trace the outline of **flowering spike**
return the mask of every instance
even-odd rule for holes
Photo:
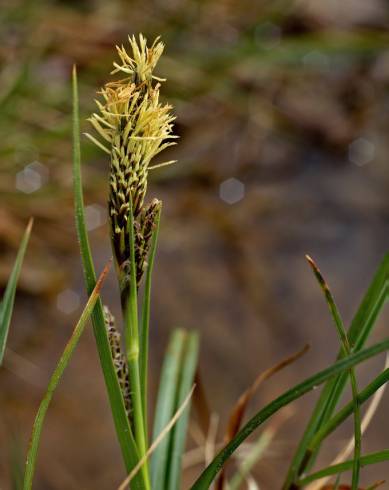
[[[89,139],[102,149],[110,154],[111,160],[110,176],[109,209],[113,248],[120,271],[130,258],[129,241],[127,230],[130,212],[132,208],[135,231],[136,273],[138,285],[146,266],[151,236],[161,205],[160,201],[154,200],[148,205],[144,205],[149,170],[161,165],[150,166],[150,162],[157,154],[174,143],[173,122],[175,118],[171,112],[171,106],[159,102],[160,79],[154,76],[153,72],[165,46],[158,37],[149,48],[146,39],[141,33],[138,40],[133,36],[129,38],[132,56],[128,54],[124,46],[116,46],[119,62],[113,62],[114,68],[112,72],[122,74],[124,79],[108,82],[101,90],[102,101],[96,101],[98,110],[89,120],[103,142],[88,134]]]

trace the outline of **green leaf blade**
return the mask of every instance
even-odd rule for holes
[[[341,345],[341,351],[343,355],[349,356],[351,352],[350,342],[339,311],[329,287],[314,261],[307,255],[306,257],[321,288],[334,321]],[[358,490],[360,470],[360,461],[362,432],[361,427],[361,419],[358,395],[358,387],[354,368],[350,368],[349,373],[352,396],[354,416],[354,461],[352,471],[352,490]]]
[[[344,462],[324,468],[310,475],[299,480],[298,483],[299,486],[303,486],[308,484],[316,480],[326,477],[331,476],[345,472],[350,470],[353,466],[353,460],[349,460]],[[387,461],[389,460],[389,450],[382,450],[378,452],[371,453],[360,458],[360,463],[361,467]]]
[[[334,415],[317,431],[310,444],[309,449],[311,453],[315,452],[322,441],[327,437],[343,422],[353,413],[354,407],[354,402],[353,400],[348,403]],[[365,402],[378,390],[389,381],[389,367],[381,373],[368,385],[364,389],[360,391],[358,396],[359,404],[361,405]]]
[[[17,285],[30,236],[33,223],[33,219],[30,219],[21,241],[15,262],[4,293],[3,299],[0,306],[0,366],[2,364],[6,347],[11,319],[13,311]]]
[[[189,403],[184,412],[174,427],[171,439],[170,450],[167,465],[167,479],[166,490],[179,490],[181,483],[181,468],[182,458],[185,447],[190,410],[190,405]],[[181,375],[180,384],[178,390],[178,397],[176,401],[176,408],[180,407],[187,395],[193,385],[197,365],[199,346],[199,339],[198,334],[194,332],[190,332],[187,336],[185,344],[181,368],[180,367]]]
[[[389,349],[389,338],[379,343],[341,359],[331,366],[305,380],[287,391],[261,410],[245,425],[231,442],[225,446],[203,472],[191,488],[191,490],[207,490],[223,465],[231,456],[234,452],[251,433],[271,416],[283,407],[312,390],[329,379],[374,356]]]
[[[283,488],[285,490],[289,490],[299,474],[300,468],[305,467],[307,471],[313,465],[317,452],[311,453],[307,450],[312,439],[320,427],[330,419],[344,390],[348,375],[346,371],[331,379],[328,380],[322,390],[319,398],[292,460]],[[366,292],[348,331],[348,336],[353,352],[358,352],[362,348],[373,329],[377,318],[388,296],[389,274],[389,253],[384,256]],[[338,360],[343,356],[341,350],[338,355]]]
[[[55,390],[66,368],[83,332],[90,315],[98,299],[101,287],[109,269],[108,264],[103,271],[80,317],[57,365],[49,382],[47,390],[39,407],[34,423],[27,456],[25,468],[25,472],[23,486],[23,490],[31,490],[36,463],[39,444],[46,414]]]
[[[153,440],[156,440],[172,418],[176,404],[177,394],[180,372],[181,361],[185,343],[186,334],[182,329],[177,329],[172,334],[164,360],[161,375],[157,401],[156,405],[153,432]],[[165,490],[165,485],[169,452],[169,447],[172,435],[170,432],[160,444],[152,455],[151,464],[151,478],[153,490]]]

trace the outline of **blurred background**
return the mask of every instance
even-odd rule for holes
[[[219,441],[223,436],[227,414],[240,393],[261,371],[310,342],[311,350],[305,357],[263,385],[251,406],[252,413],[290,386],[332,362],[338,348],[337,336],[320,291],[304,259],[305,252],[315,257],[330,285],[348,325],[375,270],[388,247],[389,215],[388,121],[389,107],[389,8],[386,0],[256,0],[52,1],[2,0],[0,15],[0,193],[0,281],[3,288],[29,216],[35,216],[33,233],[22,273],[4,366],[0,373],[0,489],[11,489],[11,473],[22,463],[35,412],[55,364],[86,299],[73,219],[71,169],[71,102],[70,73],[73,63],[78,64],[83,132],[91,130],[86,119],[93,110],[96,91],[108,80],[117,44],[126,43],[127,35],[142,32],[151,40],[160,34],[167,47],[156,74],[169,79],[162,87],[163,98],[174,105],[180,144],[164,153],[162,160],[178,159],[176,165],[153,172],[148,195],[165,201],[153,293],[151,396],[155,396],[162,357],[170,330],[175,326],[198,329],[201,334],[201,374],[211,410],[219,415]],[[87,329],[50,407],[40,450],[35,489],[115,489],[124,475],[91,330]],[[106,209],[108,160],[84,137],[82,151],[87,220],[98,271],[110,256]],[[262,489],[277,489],[317,395],[315,391],[274,420],[280,428],[257,468],[256,477]],[[364,438],[363,453],[388,447],[387,395]],[[352,423],[337,431],[323,449],[319,465],[328,464],[352,434]],[[118,314],[117,287],[112,273],[104,289],[104,301]],[[389,475],[389,465],[362,470],[364,485]],[[383,366],[382,357],[360,368],[362,386]],[[383,338],[389,317],[386,310],[379,321],[373,338]],[[185,488],[202,465],[185,471]]]

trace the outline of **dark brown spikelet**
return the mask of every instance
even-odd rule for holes
[[[115,326],[115,319],[108,308],[109,307],[104,306],[104,311],[105,323],[108,335],[113,362],[123,396],[127,415],[132,425],[132,414],[131,395],[127,363],[121,347],[121,336]]]
[[[134,223],[134,232],[135,256],[136,278],[138,288],[148,264],[147,259],[151,246],[153,233],[156,227],[159,214],[162,206],[162,202],[154,198],[151,203],[144,206],[139,214],[138,218]],[[122,302],[125,306],[128,297],[131,279],[131,271],[130,250],[129,235],[127,234],[124,242],[122,241],[120,251],[119,243],[114,241],[115,251],[118,261],[119,267],[120,287]]]
[[[136,272],[137,284],[138,286],[147,267],[147,258],[150,250],[152,237],[161,208],[162,202],[154,198],[149,205],[143,207],[138,220],[135,224],[135,252]]]

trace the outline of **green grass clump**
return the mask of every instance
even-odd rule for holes
[[[118,48],[120,63],[114,63],[114,73],[120,73],[122,79],[107,83],[101,92],[102,100],[97,102],[99,111],[89,119],[99,136],[87,136],[110,157],[108,206],[113,259],[120,290],[122,325],[116,323],[100,299],[100,289],[108,269],[97,279],[85,224],[81,171],[81,153],[77,74],[73,69],[73,160],[75,217],[85,281],[89,299],[53,374],[35,420],[25,468],[23,488],[29,490],[32,486],[40,438],[46,413],[55,390],[85,327],[87,320],[91,317],[99,357],[127,478],[119,487],[140,490],[180,490],[182,477],[182,462],[188,430],[189,411],[198,359],[199,341],[197,333],[178,329],[172,333],[162,368],[153,426],[148,425],[148,363],[152,274],[155,261],[162,204],[157,198],[146,203],[148,171],[165,164],[153,165],[152,160],[160,151],[173,144],[173,117],[170,105],[162,105],[158,99],[162,80],[153,73],[164,46],[158,39],[149,48],[144,37],[140,35],[139,40],[130,37],[131,57],[123,47]],[[352,470],[351,490],[358,490],[360,482],[360,471],[364,466],[389,459],[388,450],[362,455],[361,406],[388,381],[389,372],[387,368],[360,391],[354,366],[389,350],[389,338],[369,347],[365,346],[388,294],[389,255],[380,266],[349,328],[345,327],[328,285],[312,259],[308,260],[323,291],[340,338],[340,351],[334,363],[325,369],[309,377],[283,393],[245,422],[245,409],[254,392],[262,381],[299,357],[303,352],[289,358],[264,372],[242,396],[233,410],[226,443],[192,485],[191,490],[206,490],[213,484],[220,471],[253,432],[281,409],[319,386],[324,385],[319,399],[286,474],[283,490],[297,490],[320,478],[334,476],[338,486],[341,472]],[[354,418],[354,455],[352,459],[317,471],[312,469],[322,444],[331,433],[352,414]],[[15,267],[0,308],[0,362],[3,356],[13,305],[17,280],[31,229],[30,224],[22,241]],[[264,433],[239,471],[231,476],[223,472],[217,483],[218,489],[239,488],[272,438]],[[338,405],[348,379],[351,385],[352,400],[339,409]],[[121,346],[121,331],[125,336]]]

